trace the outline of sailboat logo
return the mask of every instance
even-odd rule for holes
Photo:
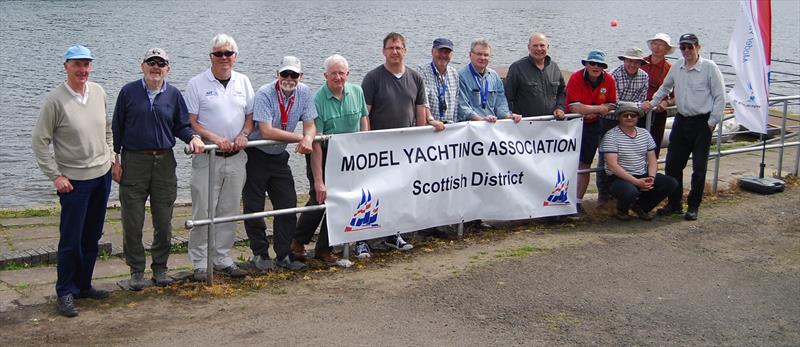
[[[368,190],[365,192],[362,188],[362,194],[361,199],[356,209],[357,209],[350,221],[348,226],[345,227],[345,232],[361,231],[362,230],[376,228],[380,228],[380,224],[378,224],[379,200],[376,199],[373,206],[373,199],[370,191]]]
[[[557,176],[557,180],[554,189],[543,203],[543,206],[566,205],[570,204],[567,193],[569,186],[569,182],[562,171],[558,169]]]

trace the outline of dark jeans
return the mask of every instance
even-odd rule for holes
[[[605,162],[604,157],[601,152],[598,158],[598,166],[601,170],[596,173],[596,183],[598,191],[598,199],[608,199],[610,193],[609,188],[608,177],[604,170]],[[600,119],[602,127],[600,135],[600,140],[605,135],[607,131],[613,128],[619,124],[618,120],[614,120],[603,118]]]
[[[325,211],[320,210],[301,213],[298,219],[295,239],[301,243],[306,244],[310,243],[312,236],[319,225],[320,228],[319,235],[314,249],[318,252],[322,250],[330,250]],[[320,204],[316,198],[316,191],[314,185],[313,173],[311,167],[311,154],[305,155],[306,163],[306,172],[309,183],[309,200],[305,206],[315,206]],[[322,165],[324,178],[325,159],[327,154],[327,150],[323,148],[323,158]],[[322,224],[320,227],[320,221]]]
[[[641,191],[632,183],[612,175],[608,176],[610,192],[617,199],[617,210],[626,213],[634,202],[646,212],[650,211],[676,189],[677,185],[677,181],[673,178],[659,173],[656,175],[653,189],[649,191]],[[633,175],[638,178],[646,177],[646,175]]]
[[[150,201],[152,221],[154,230],[151,252],[153,260],[151,266],[153,272],[163,272],[167,270],[167,263],[170,252],[171,238],[172,234],[171,223],[177,193],[176,162],[172,150],[168,150],[162,155],[153,155],[135,151],[123,151],[121,164],[123,169],[122,179],[119,185],[119,193],[123,231],[124,237],[123,246],[126,262],[132,272],[144,272],[146,263],[145,250],[142,243],[143,227],[145,216],[145,204],[149,195]]]
[[[95,179],[85,180],[69,180],[74,189],[67,193],[58,193],[61,207],[57,261],[57,271],[56,292],[59,297],[68,294],[78,295],[80,291],[90,289],[93,272],[98,253],[98,242],[102,236],[107,203],[111,187],[111,171]]]
[[[293,176],[288,163],[289,153],[285,151],[277,155],[270,155],[256,148],[245,148],[248,158],[246,168],[247,178],[242,192],[244,213],[255,213],[264,211],[266,195],[268,195],[274,210],[298,207]],[[297,218],[295,214],[288,214],[273,217],[273,227],[274,250],[279,260],[290,253],[290,244],[295,232]],[[266,236],[266,225],[263,218],[245,220],[244,224],[253,254],[268,258],[269,243]]]
[[[686,117],[679,114],[675,117],[670,135],[665,167],[665,174],[672,177],[678,182],[677,189],[669,197],[669,206],[677,210],[681,209],[681,202],[683,190],[683,170],[686,166],[690,153],[692,157],[692,164],[691,187],[687,200],[689,209],[698,209],[701,203],[704,189],[711,137],[711,131],[707,123],[709,118],[708,114]]]
[[[659,157],[661,145],[663,140],[667,116],[667,112],[657,112],[653,111],[651,117],[652,123],[649,131],[654,140],[656,144],[655,154],[657,158]],[[643,128],[647,128],[646,117],[641,117],[638,122],[636,126]]]

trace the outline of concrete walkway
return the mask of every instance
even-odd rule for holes
[[[56,276],[55,265],[55,252],[58,241],[58,216],[0,219],[0,263],[10,269],[0,271],[0,313],[21,305],[28,305],[47,302],[53,294]],[[102,289],[117,290],[116,282],[129,276],[129,269],[120,257],[122,253],[122,228],[118,209],[110,209],[107,214],[105,232],[101,241],[102,253],[95,269],[94,284]],[[719,190],[726,190],[734,186],[738,177],[745,175],[757,175],[761,158],[761,151],[724,156],[721,161],[718,185]],[[181,206],[176,209],[173,224],[173,248],[179,252],[170,257],[169,264],[171,271],[191,270],[186,251],[179,251],[188,239],[188,231],[184,227],[185,220],[191,217],[191,206]],[[794,171],[797,146],[785,149],[782,173],[786,175]],[[777,150],[769,150],[767,154],[765,174],[771,176],[777,172]],[[233,257],[239,261],[249,260],[250,252],[246,245],[235,248]],[[149,217],[145,224],[144,238],[148,247],[152,236],[152,227]],[[242,240],[246,239],[242,223],[237,223],[237,239]],[[714,162],[710,160],[707,181],[713,178]],[[691,170],[684,171],[684,183],[688,186]],[[587,196],[589,201],[593,200],[593,196]],[[659,171],[663,173],[663,166]]]

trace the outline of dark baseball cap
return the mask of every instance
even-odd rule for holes
[[[687,33],[682,35],[681,35],[679,39],[679,44],[685,43],[689,43],[695,45],[699,43],[699,41],[696,35],[692,33]]]
[[[438,38],[433,41],[433,49],[447,48],[448,49],[453,50],[453,42],[450,40],[446,38]]]

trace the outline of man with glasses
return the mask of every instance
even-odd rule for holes
[[[712,132],[716,125],[722,121],[725,102],[725,90],[723,77],[717,65],[711,60],[700,57],[701,46],[696,35],[688,33],[680,36],[679,45],[683,58],[678,60],[671,68],[664,81],[648,105],[658,104],[674,89],[675,98],[678,112],[674,120],[670,136],[665,167],[665,173],[678,181],[678,188],[669,197],[667,206],[658,210],[660,215],[682,214],[683,170],[686,166],[690,154],[692,158],[692,167],[691,186],[687,200],[688,207],[683,219],[696,221],[703,195]]]
[[[362,81],[362,87],[369,114],[370,129],[375,130],[400,128],[427,125],[426,114],[426,99],[424,81],[418,73],[404,64],[404,59],[407,54],[404,37],[399,33],[391,32],[383,40],[383,54],[385,62],[367,73]],[[411,250],[414,246],[406,242],[399,234],[387,237],[384,241],[384,245],[404,251]],[[363,258],[371,256],[366,242],[361,241],[356,244],[356,257]]]
[[[317,116],[313,101],[313,94],[308,86],[300,82],[303,73],[300,60],[293,56],[284,56],[277,70],[277,79],[259,88],[254,99],[253,117],[257,125],[257,130],[250,134],[250,140],[266,139],[298,144],[294,151],[304,154],[312,153],[312,145],[316,131],[314,121]],[[293,175],[288,162],[290,155],[286,150],[287,144],[247,148],[247,177],[243,192],[243,209],[245,214],[263,212],[267,193],[274,210],[298,207]],[[289,270],[300,270],[306,266],[301,261],[306,256],[302,245],[294,240],[297,217],[294,213],[274,216],[273,226],[274,250],[277,256],[275,264]],[[266,235],[266,225],[263,218],[245,220],[245,227],[253,254],[252,263],[261,271],[269,271],[273,266],[268,253],[269,244]],[[303,125],[303,134],[298,134],[293,131],[301,120]]]
[[[495,122],[499,119],[511,118],[518,123],[521,119],[520,115],[512,113],[509,109],[502,81],[496,71],[488,67],[491,55],[491,46],[487,39],[477,39],[472,42],[469,55],[470,63],[458,71],[459,77],[459,94],[458,117],[459,121],[482,121]]]
[[[207,142],[215,144],[219,147],[211,153],[193,156],[191,184],[193,219],[208,219],[209,189],[213,189],[215,217],[231,216],[238,213],[241,195],[245,180],[245,166],[248,156],[243,150],[247,144],[249,135],[253,128],[253,89],[248,77],[233,70],[238,54],[238,46],[233,38],[225,34],[218,34],[212,39],[210,52],[211,68],[189,80],[185,98],[192,128]],[[194,270],[194,278],[199,281],[206,280],[207,271],[215,270],[232,277],[244,277],[247,273],[237,267],[230,255],[235,236],[236,223],[223,223],[215,226],[214,247],[211,253],[214,269],[207,269],[208,226],[194,227],[190,234],[188,253]],[[213,186],[208,187],[209,169],[215,172]],[[214,167],[209,168],[211,155],[215,156]]]
[[[526,117],[534,116],[553,115],[559,119],[563,119],[565,115],[565,93],[566,85],[560,69],[548,54],[549,48],[549,41],[543,33],[535,33],[530,36],[528,44],[528,55],[511,64],[505,82],[505,92],[511,111]]]
[[[134,291],[142,290],[148,283],[144,278],[146,259],[142,238],[146,202],[149,195],[154,232],[151,249],[152,259],[152,282],[159,286],[165,286],[173,282],[167,275],[167,264],[171,243],[171,223],[177,191],[176,162],[173,151],[176,136],[189,145],[195,154],[203,153],[204,145],[199,136],[191,128],[187,108],[180,91],[165,80],[170,71],[169,58],[166,52],[160,48],[147,49],[141,64],[142,78],[126,84],[119,92],[112,120],[113,146],[116,158],[112,171],[112,179],[119,184],[119,195],[124,239],[123,246],[126,262],[130,268],[131,276],[128,288]]]
[[[318,116],[315,121],[316,129],[319,135],[328,135],[350,133],[369,130],[368,112],[361,86],[347,82],[349,75],[349,64],[345,58],[338,54],[326,58],[324,62],[324,75],[326,82],[316,93],[314,97],[314,103]],[[315,247],[315,257],[329,265],[335,265],[348,266],[347,262],[342,263],[338,257],[332,253],[329,243],[327,224],[324,211],[311,211],[300,214],[297,223],[297,233],[292,244],[308,244],[318,226],[320,230]],[[325,202],[327,195],[327,187],[325,181],[325,165],[327,153],[327,145],[319,142],[313,142],[313,153],[306,156],[306,170],[309,183],[309,200],[306,206],[315,206]]]
[[[585,67],[576,71],[571,75],[567,84],[566,101],[570,112],[583,114],[583,125],[579,163],[579,169],[584,170],[590,168],[598,147],[600,140],[604,133],[602,125],[600,121],[601,117],[613,112],[617,98],[616,83],[613,77],[605,71],[607,67],[605,60],[605,53],[598,50],[589,51],[588,57],[580,62]],[[578,216],[586,214],[581,203],[589,184],[589,173],[578,173],[578,187],[576,204]]]
[[[433,46],[431,50],[432,61],[428,64],[420,65],[417,70],[423,79],[426,91],[427,107],[426,115],[427,123],[435,127],[436,131],[444,130],[444,124],[454,123],[456,120],[456,110],[457,110],[459,78],[456,69],[449,65],[452,58],[453,45],[452,41],[446,38],[438,38],[433,41]]]
[[[101,86],[88,80],[92,69],[93,56],[88,48],[77,44],[66,51],[63,64],[67,79],[50,92],[43,101],[38,119],[32,134],[32,149],[37,163],[41,170],[53,183],[58,195],[61,207],[60,215],[56,289],[58,314],[68,317],[78,316],[78,311],[74,304],[74,298],[104,299],[110,295],[107,291],[94,288],[91,283],[92,276],[99,249],[98,242],[102,235],[107,202],[111,187],[111,169],[113,158],[111,150],[111,128],[106,116],[106,93]]]

